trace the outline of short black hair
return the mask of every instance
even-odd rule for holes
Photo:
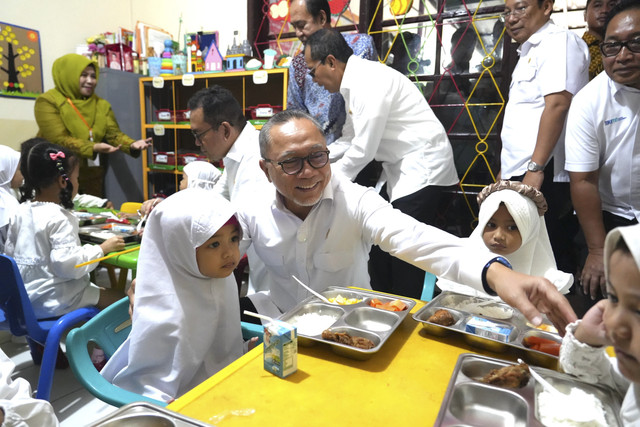
[[[319,60],[323,61],[330,54],[343,63],[347,63],[348,59],[353,55],[353,51],[344,38],[341,33],[334,30],[324,29],[320,29],[313,34],[308,38],[306,46],[309,50],[310,55],[313,60]]]
[[[606,18],[603,33],[606,34],[607,29],[610,22],[616,15],[624,11],[631,9],[640,9],[640,0],[622,0],[615,5],[609,12]]]
[[[284,124],[295,119],[307,119],[313,123],[315,127],[319,130],[320,134],[324,135],[323,129],[319,122],[312,116],[303,110],[295,109],[288,109],[277,113],[269,119],[269,120],[261,129],[259,136],[260,155],[264,158],[266,158],[268,149],[272,141],[271,131],[272,127]]]
[[[331,22],[331,12],[328,0],[306,0],[305,2],[308,13],[313,17],[314,21],[318,21],[321,16],[321,12],[324,11],[326,16],[327,22]]]
[[[189,99],[187,107],[191,111],[202,107],[205,122],[215,127],[226,121],[233,127],[240,131],[245,127],[246,121],[242,108],[234,96],[229,90],[218,85],[214,85],[208,88],[202,89],[197,92]]]

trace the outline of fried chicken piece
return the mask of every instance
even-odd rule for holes
[[[497,369],[492,370],[480,380],[481,382],[507,388],[522,388],[528,383],[530,376],[529,368],[527,364],[522,363],[517,365],[511,365]]]
[[[431,316],[427,320],[428,322],[433,323],[444,326],[450,326],[454,324],[455,320],[451,313],[447,310],[443,309],[439,309]]]
[[[353,337],[346,333],[340,332],[334,333],[328,330],[322,331],[322,338],[326,340],[332,341],[362,349],[370,349],[376,346],[372,341],[368,339],[363,337],[353,336]]]

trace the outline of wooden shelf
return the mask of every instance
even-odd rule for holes
[[[166,152],[178,157],[169,160],[169,167],[155,168],[153,162],[153,154],[148,150],[144,151],[142,156],[144,200],[147,200],[151,195],[159,193],[170,195],[177,191],[182,174],[180,162],[180,154],[201,154],[201,149],[196,146],[188,121],[158,121],[158,112],[169,112],[172,118],[176,117],[181,118],[180,112],[186,111],[189,98],[200,90],[217,84],[231,91],[245,112],[246,119],[251,119],[247,108],[263,104],[286,107],[287,100],[288,68],[277,68],[270,70],[266,70],[267,78],[265,83],[255,83],[253,78],[256,71],[237,71],[193,74],[193,85],[184,86],[182,76],[164,76],[161,88],[154,87],[154,77],[144,77],[139,79],[140,114],[141,128],[146,137],[153,137],[153,153]],[[257,130],[262,125],[256,125]]]

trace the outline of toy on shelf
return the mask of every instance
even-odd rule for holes
[[[238,35],[238,31],[234,31],[234,35],[233,42],[232,46],[227,48],[225,59],[226,65],[226,70],[229,71],[244,70],[245,64],[250,58],[251,49],[249,44],[247,40],[241,45],[236,44],[236,36]]]
[[[205,59],[205,72],[218,72],[223,71],[222,56],[214,40],[211,43],[207,51]]]
[[[169,39],[165,39],[164,44],[165,48],[161,56],[162,60],[161,61],[161,71],[160,75],[165,76],[169,75],[173,75],[173,67],[172,54],[173,56],[172,41]]]
[[[193,73],[198,72],[203,72],[205,67],[204,61],[202,57],[202,52],[199,45],[198,37],[194,34],[187,46],[188,50],[188,70]]]

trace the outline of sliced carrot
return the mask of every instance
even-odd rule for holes
[[[542,352],[556,356],[559,356],[560,347],[560,343],[552,342],[554,343],[546,343],[540,344],[538,349],[537,350]]]
[[[395,307],[399,310],[396,311],[402,311],[406,309],[407,307],[407,305],[403,302],[399,300],[395,300],[389,303],[390,305]]]
[[[556,343],[555,341],[535,336],[529,336],[524,338],[524,344],[529,347],[534,344],[541,344]]]

